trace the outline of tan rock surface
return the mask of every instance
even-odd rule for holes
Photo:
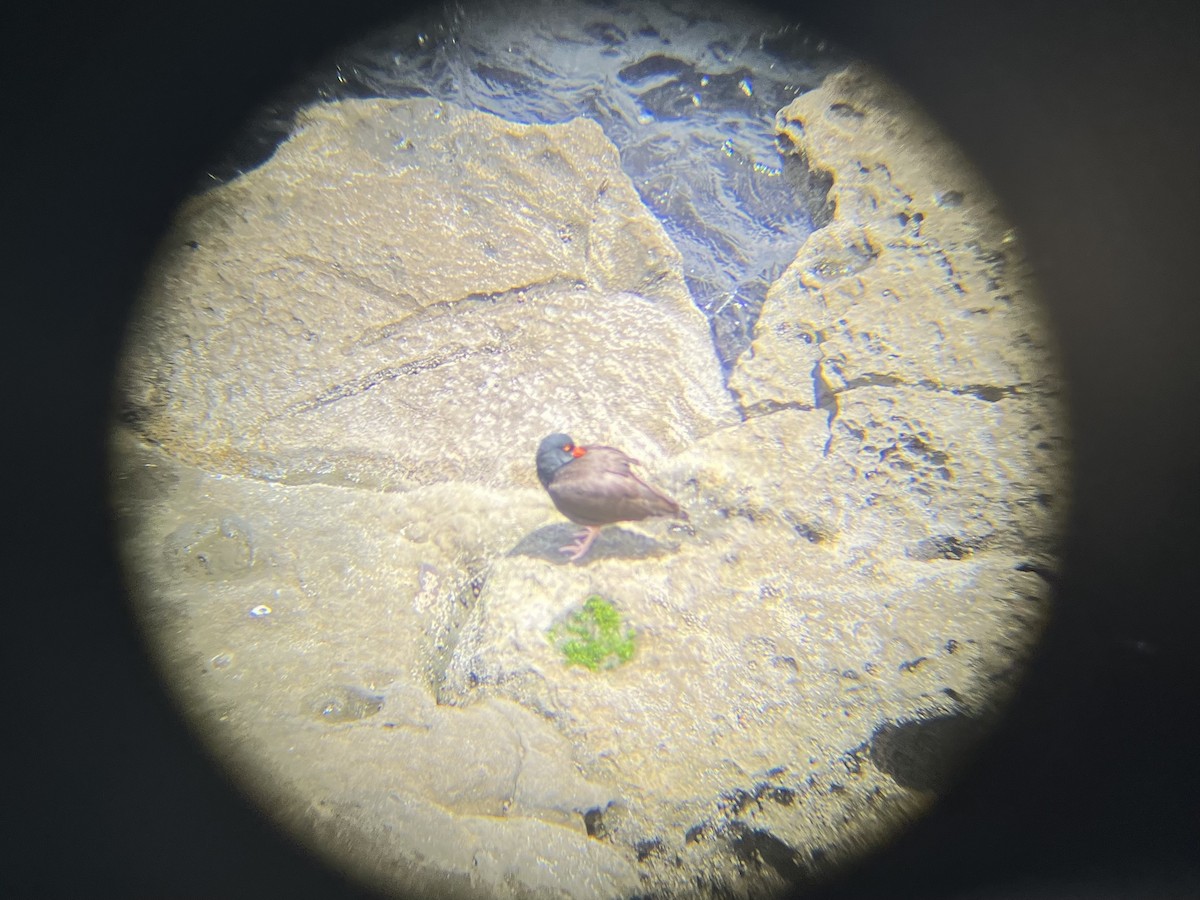
[[[179,458],[214,470],[281,481],[400,488],[453,477],[500,485],[527,478],[528,445],[563,427],[615,428],[637,452],[674,451],[734,416],[709,344],[707,324],[683,288],[678,252],[641,203],[600,127],[583,119],[559,126],[524,126],[428,100],[375,100],[314,107],[267,165],[185,204],[148,280],[142,317],[133,331],[124,394],[126,415],[143,435]],[[687,365],[662,365],[665,350]]]
[[[832,175],[833,221],[810,237],[786,271],[769,290],[749,356],[741,362],[730,383],[749,412],[782,404],[817,405],[814,378],[835,394],[862,385],[904,385],[990,398],[1060,390],[1047,325],[1015,234],[1004,219],[997,200],[961,154],[909,100],[864,67],[853,66],[781,110],[776,125],[798,168],[808,167]]]
[[[643,206],[596,125],[522,126],[428,101],[359,101],[316,108],[267,165],[186,205],[148,283],[146,310],[132,335],[114,444],[116,498],[145,630],[198,729],[269,810],[380,886],[488,896],[686,896],[702,885],[759,897],[880,841],[935,798],[946,773],[921,770],[897,748],[912,730],[981,732],[1008,693],[1045,614],[1063,504],[1064,431],[1049,343],[1019,251],[981,182],[920,114],[867,70],[852,68],[789,106],[778,118],[800,165],[829,173],[835,210],[769,292],[751,349],[723,385],[706,322],[686,297],[677,252]],[[573,532],[536,483],[532,455],[543,434],[564,428],[584,442],[617,444],[642,459],[646,476],[683,502],[691,519],[608,527],[578,565],[557,552]],[[546,633],[593,593],[610,600],[637,633],[634,659],[606,672],[567,666]]]

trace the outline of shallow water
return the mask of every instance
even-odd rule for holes
[[[259,161],[290,129],[296,108],[313,101],[371,97],[396,98],[430,96],[518,122],[555,124],[581,116],[597,121],[620,152],[622,167],[683,255],[685,280],[696,304],[710,320],[719,357],[726,370],[747,347],[768,286],[780,274],[814,224],[810,208],[824,200],[806,189],[806,172],[789,172],[776,144],[775,113],[847,61],[845,56],[795,24],[758,11],[732,14],[727,4],[629,3],[544,2],[523,4],[448,5],[443,14],[406,22],[367,41],[269,106],[242,136],[234,153],[208,173],[207,183],[221,182]]]

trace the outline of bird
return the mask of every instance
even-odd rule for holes
[[[669,516],[687,520],[687,514],[675,500],[645,482],[630,470],[641,463],[614,447],[577,445],[568,434],[556,433],[543,438],[538,448],[536,462],[538,478],[559,511],[576,524],[587,529],[559,551],[570,554],[567,561],[577,561],[588,551],[603,526],[624,521],[636,521],[655,516]]]

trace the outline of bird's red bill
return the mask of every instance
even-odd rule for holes
[[[576,445],[569,448],[569,451],[574,458],[578,458],[583,456],[586,452],[586,449],[584,447]]]

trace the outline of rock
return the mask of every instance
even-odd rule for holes
[[[947,705],[947,689],[975,705],[988,706],[998,688],[987,672],[997,669],[995,640],[1028,645],[1047,589],[1036,575],[1017,571],[1004,555],[982,553],[956,561],[919,562],[875,558],[860,548],[810,542],[785,522],[766,529],[741,518],[696,521],[697,538],[649,569],[639,562],[605,558],[586,569],[524,558],[504,560],[492,568],[452,655],[439,692],[440,702],[464,705],[500,695],[537,711],[574,739],[580,756],[613,781],[620,797],[655,810],[657,826],[686,831],[686,819],[757,774],[781,767],[778,787],[800,792],[811,773],[828,780],[827,763],[868,734],[884,710],[909,711]],[[611,601],[636,631],[637,650],[631,661],[607,672],[569,666],[546,636],[565,611],[581,603],[592,592]],[[805,825],[794,822],[773,826],[803,844]],[[1016,667],[1020,658],[1008,657],[1001,667]]]
[[[319,483],[394,489],[452,479],[495,485],[528,483],[528,447],[549,432],[571,428],[604,439],[611,428],[635,451],[661,456],[734,419],[703,315],[689,302],[676,249],[639,200],[612,147],[596,124],[582,119],[558,126],[525,126],[429,100],[375,101],[321,105],[307,110],[297,131],[263,167],[185,204],[149,278],[142,317],[132,332],[124,381],[124,416],[140,434],[177,457],[208,469],[292,484]]]
[[[1006,697],[1046,615],[1063,516],[1066,437],[1057,374],[1021,251],[979,178],[913,106],[869,71],[855,66],[785,108],[777,122],[792,176],[830,195],[815,231],[770,290],[750,348],[723,383],[707,323],[687,298],[678,255],[620,170],[615,150],[591,122],[525,127],[427,100],[354,101],[313,108],[269,164],[186,205],[149,282],[145,314],[132,333],[114,449],[124,549],[158,659],[212,747],[270,811],[388,890],[445,882],[473,896],[680,896],[697,888],[751,895],[808,879],[891,834],[942,783],[959,743],[941,741],[947,759],[928,772],[912,767],[917,722],[984,721]],[[624,448],[690,513],[687,523],[650,520],[607,528],[579,564],[557,552],[573,532],[536,482],[532,454],[542,436],[556,430]],[[635,633],[633,658],[608,670],[569,666],[547,635],[593,594],[611,603]]]
[[[852,66],[781,110],[777,123],[782,142],[803,165],[831,177],[830,197],[835,209],[831,222],[813,233],[783,275],[770,287],[749,354],[741,359],[730,381],[747,413],[790,404],[808,408],[836,404],[846,392],[862,386],[907,386],[990,399],[1035,393],[1054,399],[1060,390],[1048,326],[1017,237],[1000,215],[998,202],[957,148],[907,99],[864,67]],[[1048,408],[1048,418],[1057,424],[1062,416]]]
[[[857,510],[856,526],[865,539],[885,541],[891,554],[932,537],[951,537],[965,547],[1001,550],[1016,557],[1032,553],[1055,554],[1065,500],[1066,475],[1062,454],[1062,422],[1056,419],[1057,403],[1037,396],[1005,398],[994,402],[947,392],[905,388],[866,386],[840,394],[838,415],[833,418],[828,462],[840,469],[839,494],[845,507]]]
[[[693,534],[647,524],[640,529],[655,534],[654,562],[617,528],[605,532],[585,566],[563,566],[549,553],[501,561],[491,569],[450,656],[438,692],[442,702],[462,705],[501,695],[540,712],[586,749],[627,800],[624,817],[605,815],[606,828],[636,846],[661,839],[698,868],[761,845],[778,850],[772,875],[793,881],[810,864],[846,852],[827,839],[850,809],[912,808],[874,756],[848,757],[846,747],[866,746],[878,722],[969,715],[1000,703],[1045,614],[1048,588],[1023,560],[1055,557],[1065,503],[1064,428],[1057,383],[1017,243],[1006,237],[984,187],[925,120],[863,71],[853,70],[800,99],[780,116],[785,129],[811,109],[828,113],[794,133],[794,147],[831,172],[836,209],[829,227],[816,231],[769,294],[751,356],[739,361],[730,379],[748,420],[705,436],[660,465],[656,477],[688,508]],[[544,637],[564,613],[594,592],[612,602],[637,631],[633,661],[602,675],[568,667]],[[783,804],[739,803],[727,798],[757,793],[806,798],[803,818]],[[958,204],[933,202],[943,180],[961,192]],[[912,198],[925,196],[936,211],[922,214]]]

